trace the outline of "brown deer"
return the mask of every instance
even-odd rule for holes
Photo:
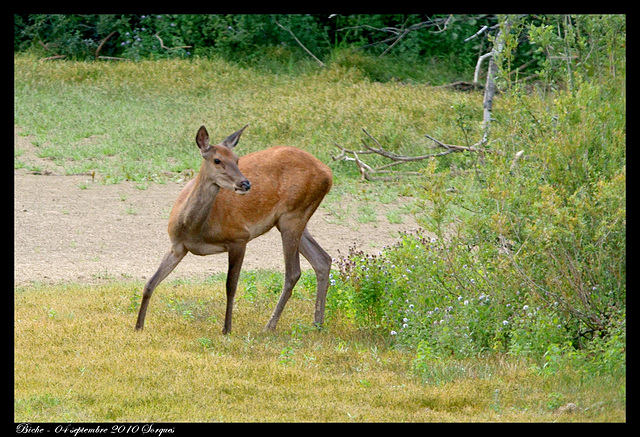
[[[195,138],[203,159],[199,173],[181,191],[171,211],[168,228],[171,246],[154,275],[146,282],[135,330],[142,330],[149,301],[154,290],[174,269],[189,251],[197,256],[228,252],[228,273],[226,283],[227,302],[223,334],[231,332],[233,303],[247,243],[275,226],[281,233],[285,265],[285,279],[282,293],[265,330],[275,330],[279,318],[301,273],[299,257],[300,253],[309,261],[317,276],[317,293],[315,309],[315,324],[321,326],[323,322],[331,262],[331,258],[312,237],[306,227],[308,221],[332,186],[332,172],[326,165],[305,151],[292,147],[278,146],[246,155],[239,159],[233,151],[246,126],[231,135],[218,145],[211,146],[206,128],[201,126]]]

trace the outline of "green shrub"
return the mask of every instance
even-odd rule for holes
[[[624,76],[624,22],[617,16],[593,18],[579,16],[558,18],[572,38],[564,37],[565,49],[578,57],[568,57],[563,69],[543,74],[565,84],[552,93],[534,88],[527,92],[516,83],[505,91],[493,112],[492,138],[482,159],[457,159],[455,174],[433,160],[423,169],[424,177],[414,184],[421,211],[417,217],[434,238],[424,233],[404,236],[398,244],[388,247],[376,256],[367,256],[355,249],[338,263],[339,273],[337,306],[347,303],[357,325],[381,330],[399,346],[417,349],[417,366],[427,368],[436,356],[460,358],[497,351],[533,358],[546,367],[573,363],[598,372],[618,372],[625,362],[626,270],[626,100]],[[471,132],[463,107],[455,107],[464,136]],[[595,40],[581,31],[599,28],[603,38]],[[532,42],[542,42],[533,25],[530,29]],[[591,58],[589,49],[606,51]],[[557,55],[558,46],[553,50],[547,47],[549,56]],[[558,67],[552,61],[544,68]]]
[[[339,15],[187,14],[93,14],[73,15],[51,14],[14,15],[14,52],[32,50],[43,56],[64,56],[69,59],[90,60],[99,56],[135,60],[166,58],[221,57],[244,66],[260,67],[279,72],[305,70],[312,61],[305,49],[324,61],[353,66],[362,70],[366,77],[376,81],[388,81],[393,79],[438,82],[459,80],[473,68],[479,51],[485,50],[488,43],[485,37],[468,44],[460,44],[461,36],[474,34],[480,26],[496,21],[494,16],[473,17],[458,15],[450,17],[446,32],[434,32],[431,26],[410,32],[390,48],[389,32],[384,29],[402,29],[431,19],[423,15]]]

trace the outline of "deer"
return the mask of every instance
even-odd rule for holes
[[[226,282],[226,310],[222,334],[230,334],[232,327],[232,310],[247,243],[276,226],[281,235],[284,256],[285,276],[281,295],[264,331],[274,331],[285,306],[301,274],[300,253],[308,260],[315,272],[317,283],[314,322],[317,327],[322,327],[332,259],[311,235],[307,228],[309,220],[331,188],[333,179],[330,168],[308,152],[295,147],[277,146],[247,154],[239,158],[233,150],[248,125],[230,135],[218,145],[211,145],[207,130],[203,124],[197,132],[196,141],[203,159],[198,174],[186,184],[179,194],[170,213],[168,231],[171,244],[156,271],[145,284],[135,329],[139,332],[143,329],[149,301],[155,289],[176,267],[188,252],[200,256],[228,252],[228,268]]]

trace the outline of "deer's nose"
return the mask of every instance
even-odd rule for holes
[[[244,181],[240,182],[240,188],[241,190],[246,192],[247,191],[251,188],[251,183],[247,180],[242,180]]]

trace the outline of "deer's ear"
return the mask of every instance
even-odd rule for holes
[[[226,138],[221,144],[229,148],[232,148],[236,146],[238,142],[241,135],[248,125],[245,125],[243,128],[235,132]]]
[[[209,141],[209,136],[207,131],[204,125],[202,125],[199,129],[197,134],[196,137],[196,142],[202,153],[203,153],[209,150],[210,146]]]

